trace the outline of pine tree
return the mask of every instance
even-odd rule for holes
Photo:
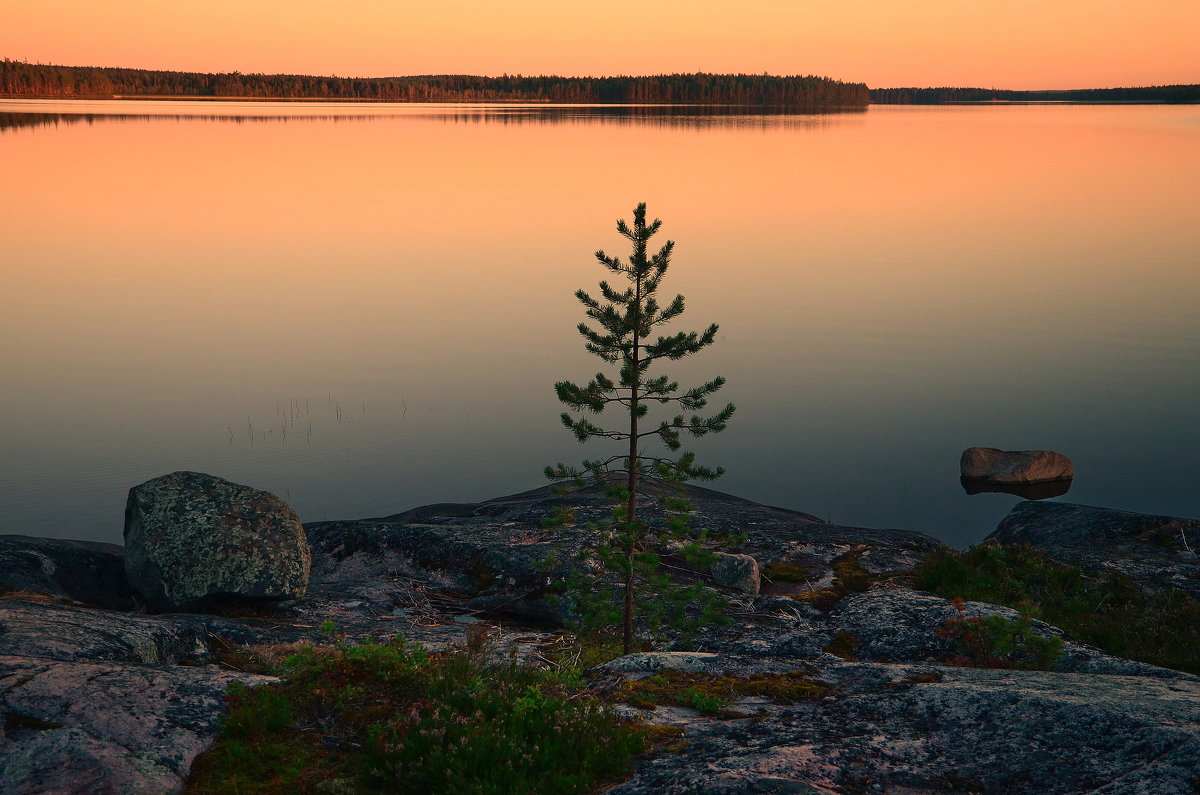
[[[657,534],[638,515],[640,498],[657,498],[670,519],[663,531],[677,536],[687,531],[684,515],[691,506],[677,495],[687,480],[713,480],[725,470],[697,465],[693,452],[681,452],[681,433],[686,432],[697,438],[724,430],[735,409],[732,403],[708,417],[697,414],[726,381],[720,376],[684,391],[665,374],[650,374],[655,365],[694,354],[714,343],[718,327],[715,323],[702,332],[681,332],[656,336],[663,326],[684,313],[684,297],[679,295],[662,307],[655,297],[668,268],[674,242],[668,240],[655,255],[648,256],[648,241],[662,227],[659,218],[647,225],[645,202],[633,210],[633,225],[618,219],[616,229],[633,246],[627,263],[598,250],[595,255],[602,267],[629,283],[622,291],[601,280],[599,301],[581,289],[575,294],[598,329],[581,322],[578,327],[587,350],[609,364],[620,364],[616,380],[600,372],[584,387],[566,380],[554,384],[559,400],[578,414],[561,413],[561,420],[582,444],[595,436],[627,444],[626,452],[601,459],[583,461],[582,468],[561,464],[544,469],[548,479],[583,486],[589,479],[604,486],[616,503],[610,550],[619,554],[606,556],[623,576],[623,650],[627,654],[634,650],[634,596],[639,573],[652,575],[658,570],[657,558],[650,546]],[[616,429],[605,429],[588,420],[585,413],[600,414],[615,403],[628,413],[628,424]],[[679,412],[652,425],[648,415],[652,404],[669,405]],[[667,451],[650,451],[645,445],[658,441]]]

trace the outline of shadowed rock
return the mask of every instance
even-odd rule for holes
[[[133,606],[131,590],[124,570],[121,546],[106,543],[40,538],[16,535],[0,536],[0,591],[36,593],[66,601],[87,604],[110,609],[127,609]]]
[[[1055,560],[1080,567],[1091,574],[1121,573],[1147,586],[1163,588],[1174,587],[1200,598],[1200,559],[1191,550],[1200,550],[1200,520],[1145,514],[1067,503],[1023,502],[1015,506],[987,539],[1009,544],[1029,544],[1045,550]]]
[[[303,596],[309,579],[310,553],[304,531],[294,511],[275,495],[201,473],[178,472],[148,481],[129,490],[125,523],[125,568],[131,584],[154,609],[162,611],[192,609],[230,600],[276,600]]]
[[[110,661],[161,665],[207,659],[209,652],[207,641],[209,630],[203,618],[198,616],[141,616],[57,605],[5,600],[0,602],[0,655],[67,661]]]
[[[717,561],[712,564],[711,571],[714,581],[718,585],[735,589],[748,594],[757,594],[760,590],[760,571],[757,561],[749,555],[737,554],[717,553]]]

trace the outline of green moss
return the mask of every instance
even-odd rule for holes
[[[929,554],[914,575],[914,586],[946,597],[987,602],[1016,608],[1026,617],[1040,619],[1060,628],[1073,638],[1114,655],[1200,675],[1200,601],[1175,589],[1147,592],[1131,579],[1114,573],[1102,578],[1085,576],[1079,568],[1055,563],[1043,552],[1032,547],[983,544],[964,552],[939,550]]]
[[[789,705],[821,698],[829,691],[827,686],[812,681],[808,671],[795,671],[779,674],[764,673],[741,677],[731,674],[717,675],[666,670],[639,680],[625,680],[612,696],[613,700],[646,709],[653,709],[658,705],[665,704],[694,708],[705,714],[721,717],[747,717],[726,709],[729,704],[743,697],[752,696],[765,697],[778,704]]]
[[[766,565],[762,571],[763,576],[770,581],[796,583],[802,583],[812,579],[812,571],[810,567],[786,562],[777,562]]]
[[[838,557],[832,563],[834,578],[832,585],[826,588],[809,590],[790,595],[792,599],[809,602],[816,608],[825,612],[831,611],[841,599],[850,594],[864,592],[877,582],[888,576],[886,573],[872,574],[862,569],[858,561],[869,550],[865,547],[853,550]]]
[[[850,661],[855,659],[855,651],[860,642],[859,638],[853,634],[844,630],[839,630],[834,636],[831,642],[822,650],[826,652]]]

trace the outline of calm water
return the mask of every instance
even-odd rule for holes
[[[174,469],[200,470],[276,492],[309,521],[382,515],[429,502],[479,500],[540,485],[544,464],[600,455],[600,441],[579,447],[558,423],[553,381],[588,378],[598,368],[573,329],[583,315],[572,294],[603,277],[590,252],[625,253],[612,224],[642,200],[678,246],[664,290],[687,295],[686,328],[720,322],[719,343],[672,373],[685,382],[722,373],[739,410],[727,432],[694,445],[702,460],[728,468],[717,488],[849,524],[922,529],[962,546],[983,538],[1018,499],[1007,495],[965,496],[956,477],[959,453],[968,445],[1058,449],[1075,459],[1077,479],[1065,501],[1200,517],[1200,107],[882,107],[839,116],[656,113],[580,108],[12,102],[0,104],[0,532],[120,541],[126,489]]]

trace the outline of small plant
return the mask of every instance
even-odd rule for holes
[[[995,615],[967,617],[963,600],[956,598],[953,602],[958,614],[948,619],[938,631],[939,637],[956,640],[957,655],[945,660],[948,664],[966,667],[993,668],[1014,668],[1034,670],[1050,670],[1061,659],[1063,643],[1058,637],[1043,637],[1033,632],[1031,620],[1027,617],[1011,619]]]
[[[315,791],[424,793],[585,792],[626,772],[634,756],[664,738],[652,737],[642,725],[620,721],[608,706],[588,694],[574,669],[539,670],[512,662],[488,662],[491,646],[484,632],[471,637],[469,648],[431,655],[399,638],[387,643],[347,644],[341,636],[332,647],[304,646],[277,667],[281,683],[251,688],[231,683],[221,735],[213,749],[196,762],[187,793],[285,793]]]
[[[728,699],[724,699],[710,693],[706,693],[694,688],[688,688],[680,692],[679,699],[689,706],[706,715],[716,715],[728,705]]]

